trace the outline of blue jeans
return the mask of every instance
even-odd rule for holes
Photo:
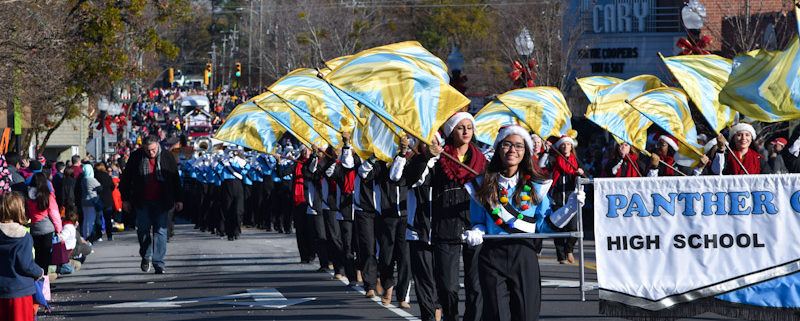
[[[166,253],[167,235],[167,222],[168,212],[162,209],[158,202],[146,201],[140,204],[135,207],[136,216],[137,234],[140,247],[139,251],[140,255],[143,259],[152,260],[153,266],[159,268],[165,268],[164,257]],[[151,234],[151,226],[154,232],[154,240]]]

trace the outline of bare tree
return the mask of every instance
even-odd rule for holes
[[[736,0],[727,2],[719,2],[714,4],[722,14],[723,19],[720,25],[713,24],[706,27],[712,37],[720,43],[722,56],[731,57],[738,53],[745,52],[757,49],[782,50],[794,34],[795,26],[787,15],[787,12],[791,12],[794,5],[792,0],[783,0],[780,7],[776,7],[773,1],[759,0]]]

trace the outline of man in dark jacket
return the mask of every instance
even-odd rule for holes
[[[142,147],[132,153],[125,169],[122,174],[119,186],[125,211],[135,211],[136,215],[137,234],[140,245],[141,267],[142,271],[146,272],[150,271],[151,259],[157,275],[165,273],[164,257],[166,252],[167,230],[167,222],[168,212],[172,209],[179,211],[183,208],[181,186],[176,161],[170,152],[162,152],[158,137],[150,136],[145,139]],[[151,226],[154,231],[154,239],[150,234]]]

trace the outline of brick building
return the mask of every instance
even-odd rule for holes
[[[680,38],[691,38],[681,22],[681,12],[686,0],[567,0],[568,9],[564,18],[564,47],[571,51],[569,57],[570,79],[594,75],[611,76],[624,79],[643,74],[651,74],[657,76],[670,85],[671,76],[658,55],[671,56],[679,54],[681,50],[676,44]],[[706,21],[699,35],[711,38],[711,43],[706,50],[731,58],[738,52],[766,47],[770,50],[782,50],[797,31],[794,17],[792,0],[699,0],[707,11]],[[573,84],[565,94],[575,115],[583,115],[587,102],[577,84]]]

